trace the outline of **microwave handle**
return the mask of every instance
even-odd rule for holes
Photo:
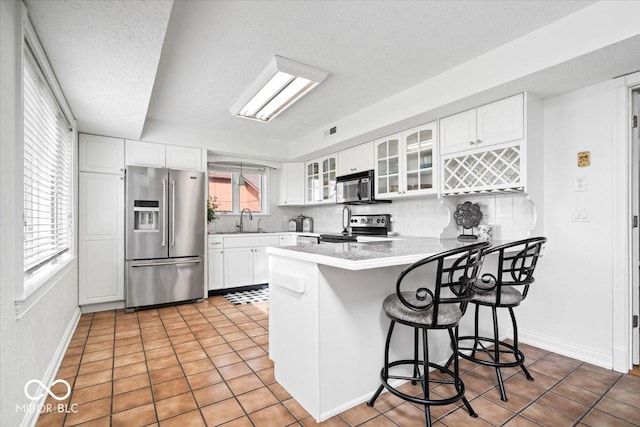
[[[362,179],[360,179],[358,180],[357,189],[357,197],[360,202],[362,200],[361,195],[361,191]]]

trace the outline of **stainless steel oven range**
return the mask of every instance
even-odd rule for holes
[[[388,235],[391,225],[391,215],[387,214],[379,214],[375,215],[351,215],[348,221],[350,232],[347,234],[342,233],[330,234],[320,234],[320,242],[330,243],[339,242],[356,242],[358,236],[385,237]]]

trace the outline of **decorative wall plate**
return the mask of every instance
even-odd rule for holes
[[[456,206],[457,208],[453,215],[457,225],[463,226],[463,234],[458,237],[462,239],[474,239],[478,236],[473,235],[473,231],[470,235],[465,234],[465,230],[478,226],[481,220],[483,215],[478,204],[476,204],[469,202],[465,202]]]

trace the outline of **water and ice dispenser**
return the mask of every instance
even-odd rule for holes
[[[139,232],[159,232],[159,201],[135,200],[134,203],[134,231]]]

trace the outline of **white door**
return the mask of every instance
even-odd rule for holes
[[[443,155],[459,152],[475,148],[476,140],[476,109],[472,109],[439,120],[440,134],[440,153]]]
[[[403,132],[402,144],[403,162],[403,194],[411,195],[435,193],[436,191],[434,167],[434,147],[436,143],[436,136],[437,122],[432,122]]]
[[[338,176],[346,175],[369,170],[374,169],[374,151],[373,142],[369,142],[338,152]]]
[[[336,187],[337,165],[337,155],[332,155],[321,160],[321,184],[322,188],[321,193],[321,202],[331,202],[335,203],[336,199]]]
[[[259,247],[257,248],[253,248],[254,266],[254,284],[261,284],[268,283],[269,279],[269,268],[268,255],[266,252],[266,247]]]
[[[208,282],[209,280],[208,288],[209,290],[220,289],[224,287],[224,255],[222,249],[209,249],[208,272]]]
[[[293,162],[289,163],[283,163],[280,175],[280,205],[303,205],[305,200],[305,190],[304,192],[305,181],[304,170],[305,170],[303,162]]]
[[[632,235],[632,316],[640,316],[640,223],[638,225],[640,213],[640,155],[639,151],[640,139],[639,127],[637,125],[632,131],[631,143],[632,149],[632,212],[635,218]],[[640,327],[636,326],[632,331],[632,363],[636,365],[640,364]],[[640,90],[632,92],[632,116],[640,117]]]
[[[401,134],[395,134],[379,140],[375,141],[375,175],[376,179],[375,186],[375,194],[377,199],[390,198],[400,196],[402,188],[400,180],[401,176],[400,163],[401,158],[400,151],[400,144]]]
[[[124,300],[124,176],[90,173],[81,172],[79,176],[79,305]]]
[[[166,168],[202,171],[202,149],[197,148],[167,145],[165,153],[166,159]]]
[[[125,152],[123,139],[86,134],[79,134],[79,153],[78,166],[80,171],[85,172],[94,172],[114,174],[120,174],[124,173],[125,159],[124,161]]]
[[[524,95],[520,94],[515,96],[491,103],[477,108],[477,136],[476,145],[480,147],[496,144],[519,140],[524,138]]]
[[[253,248],[232,248],[230,249],[224,249],[224,278],[225,288],[245,286],[254,284],[253,279]]]
[[[126,165],[130,165],[152,167],[165,167],[165,144],[126,140],[125,147],[125,154]]]

